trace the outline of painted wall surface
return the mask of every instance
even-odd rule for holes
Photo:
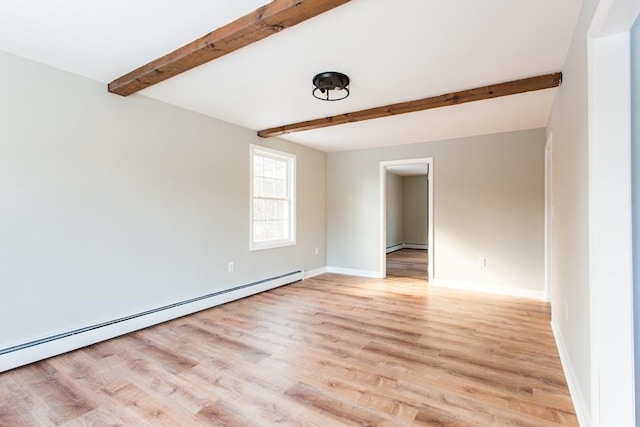
[[[4,53],[0,59],[0,202],[0,348],[127,315],[299,269],[312,269],[326,266],[326,154],[278,139],[262,140],[254,132],[135,94],[126,98],[108,93],[103,84]],[[249,143],[266,145],[297,155],[297,246],[249,252]],[[227,273],[227,262],[235,262],[235,272]]]
[[[640,425],[640,17],[635,22],[630,32],[631,50],[631,114],[632,126],[631,133],[632,141],[631,145],[632,159],[632,205],[633,239],[634,308],[635,380],[636,418],[636,425]]]
[[[553,181],[552,186],[554,215],[553,226],[552,318],[565,344],[581,395],[573,398],[582,399],[587,408],[591,406],[590,339],[589,263],[588,144],[588,83],[587,32],[598,2],[589,2],[584,3],[563,71],[563,83],[557,90],[547,130],[553,132]],[[568,305],[569,317],[567,321],[565,310],[565,301]]]
[[[422,176],[407,176],[403,177],[403,204],[404,242],[416,244],[428,244],[428,180],[426,175]]]
[[[383,161],[433,157],[433,169],[430,174],[433,184],[435,258],[434,265],[435,278],[439,279],[540,291],[544,288],[544,155],[545,129],[530,130],[449,140],[352,151],[329,153],[327,166],[328,250],[328,265],[375,272],[379,269],[379,249],[381,245],[379,233],[379,162]],[[488,265],[484,268],[478,266],[477,257],[486,257]]]
[[[386,176],[386,197],[387,201],[386,210],[387,214],[386,223],[386,247],[390,247],[404,242],[403,203],[403,178],[387,171]]]

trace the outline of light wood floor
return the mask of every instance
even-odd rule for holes
[[[387,277],[396,279],[405,278],[423,280],[427,280],[428,254],[427,250],[421,250],[403,249],[386,255],[387,263]]]
[[[0,426],[38,425],[89,426],[109,425],[224,426],[544,426],[577,424],[549,324],[549,309],[546,304],[529,300],[481,295],[429,287],[423,279],[395,275],[384,280],[325,274],[1,374],[0,379]],[[419,254],[404,251],[393,256],[418,271],[409,259]]]

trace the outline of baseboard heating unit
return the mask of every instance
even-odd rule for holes
[[[196,312],[295,282],[299,281],[304,279],[304,270],[299,270],[289,273],[219,291],[119,318],[38,339],[28,342],[0,349],[0,372],[4,371],[93,344]]]
[[[403,242],[405,243],[401,243],[386,247],[386,254],[390,253],[403,249],[411,249],[428,250],[428,244],[422,243],[409,243]]]

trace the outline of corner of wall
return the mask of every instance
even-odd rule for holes
[[[550,324],[559,354],[562,366],[575,409],[576,415],[581,426],[593,426],[588,405],[581,390],[575,373],[572,367],[563,336],[559,327],[553,318]]]

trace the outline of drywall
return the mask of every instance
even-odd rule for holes
[[[108,93],[104,84],[4,53],[0,58],[0,231],[0,349],[53,334],[102,322],[299,269],[316,269],[326,266],[326,154],[279,139],[259,140],[255,132],[137,95],[125,98]],[[249,252],[249,143],[265,145],[297,155],[297,246]],[[227,273],[227,262],[234,261],[235,272]]]
[[[426,175],[422,176],[407,176],[403,177],[403,209],[404,243],[427,245],[428,241],[428,180]]]
[[[400,176],[387,171],[386,178],[386,246],[388,248],[405,243],[425,245],[428,243],[428,218],[427,207],[428,185],[427,176]]]
[[[523,131],[364,150],[329,153],[327,163],[327,183],[328,265],[346,269],[379,272],[380,222],[379,170],[381,161],[433,157],[433,171],[430,175],[434,186],[434,271],[436,279],[508,288],[541,293],[544,287],[544,155],[545,133],[543,129]],[[486,257],[487,267],[478,267],[477,257]]]
[[[386,209],[387,213],[386,224],[387,228],[386,233],[386,246],[387,248],[404,243],[403,210],[403,177],[387,172],[386,175],[386,196],[387,200]]]
[[[591,404],[591,385],[589,271],[588,134],[588,78],[587,33],[597,2],[584,2],[577,28],[563,70],[563,82],[557,91],[549,122],[548,131],[553,132],[553,224],[552,317],[561,353],[565,348],[571,370],[566,373],[572,389],[577,411],[588,415]]]

